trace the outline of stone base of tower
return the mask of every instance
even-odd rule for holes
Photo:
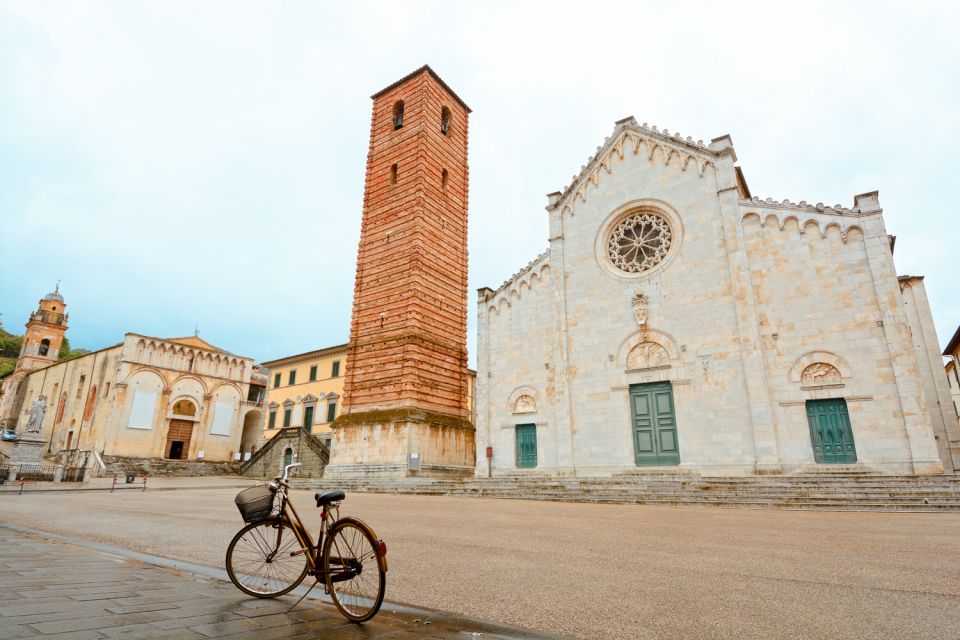
[[[349,413],[338,418],[333,425],[334,435],[330,462],[323,473],[326,479],[347,478],[472,477],[475,469],[475,428],[469,420],[418,409],[405,408]]]

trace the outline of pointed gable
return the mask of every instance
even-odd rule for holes
[[[200,349],[232,355],[232,353],[218,347],[204,340],[198,336],[186,336],[188,337],[170,338],[164,338],[165,341]]]
[[[564,187],[562,191],[549,194],[548,211],[560,207],[569,212],[577,202],[586,201],[588,185],[598,186],[604,175],[612,174],[614,158],[623,160],[625,152],[629,151],[636,155],[643,153],[652,161],[658,156],[666,166],[675,162],[684,172],[693,167],[701,178],[708,166],[716,167],[716,159],[723,155],[730,154],[736,158],[729,136],[722,136],[711,141],[710,145],[705,145],[702,140],[695,141],[689,136],[684,138],[678,133],[671,134],[667,129],[660,130],[655,126],[641,125],[631,116],[616,122],[613,132],[580,169],[579,173],[574,175],[570,184]]]

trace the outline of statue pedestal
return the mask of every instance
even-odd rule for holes
[[[13,445],[13,450],[10,454],[10,463],[8,480],[15,481],[20,470],[21,465],[38,465],[42,463],[43,459],[43,448],[46,444],[44,441],[42,433],[34,433],[30,432],[17,434],[17,440]]]
[[[10,465],[12,471],[15,466],[29,464],[41,464],[45,442],[44,436],[40,433],[27,432],[18,434],[18,438],[14,444],[10,459]]]

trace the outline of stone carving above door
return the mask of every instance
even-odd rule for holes
[[[536,403],[534,398],[529,395],[520,395],[514,403],[514,408],[513,413],[517,414],[524,413],[531,413],[536,412]]]
[[[632,348],[627,357],[627,370],[633,370],[644,369],[664,366],[669,364],[669,356],[667,351],[664,347],[657,343],[649,341],[644,341]]]
[[[801,374],[801,383],[806,386],[836,384],[842,384],[842,377],[840,371],[832,365],[824,362],[816,362],[806,367]]]

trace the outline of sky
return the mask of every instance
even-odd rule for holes
[[[923,275],[942,346],[960,325],[957,246],[960,238],[955,152],[960,136],[960,3],[518,2],[190,2],[0,0],[0,321],[19,333],[29,313],[58,280],[69,310],[71,345],[92,350],[117,343],[126,331],[169,338],[194,334],[235,353],[264,361],[348,341],[371,106],[370,95],[427,63],[470,105],[470,268],[468,349],[476,362],[475,289],[498,286],[547,247],[546,194],[561,189],[626,115],[704,141],[729,133],[753,196],[853,206],[853,195],[878,189],[888,232],[897,236],[895,260],[900,274]]]

